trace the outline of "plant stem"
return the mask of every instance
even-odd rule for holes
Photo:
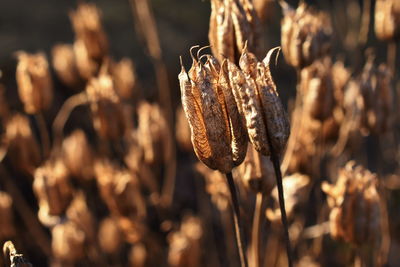
[[[259,267],[260,265],[260,252],[259,254],[260,248],[260,228],[262,216],[261,217],[262,213],[263,195],[264,196],[262,192],[257,192],[256,199],[256,203],[253,220],[252,231],[252,242],[251,247],[253,255],[252,256],[253,263],[252,266],[255,267]]]
[[[248,267],[248,263],[246,255],[246,248],[242,234],[240,222],[240,215],[239,204],[237,196],[237,194],[234,182],[231,171],[225,175],[226,176],[228,183],[229,190],[231,195],[231,200],[233,215],[235,231],[236,240],[239,252],[240,259],[242,267]]]
[[[42,112],[38,112],[40,113],[35,114],[35,119],[36,119],[39,130],[41,142],[42,151],[42,155],[43,159],[45,159],[49,156],[50,148],[50,139],[46,123],[45,119]]]

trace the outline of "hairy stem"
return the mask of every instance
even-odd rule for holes
[[[248,267],[248,263],[246,255],[246,246],[243,237],[241,229],[240,220],[240,215],[239,204],[237,196],[236,188],[234,182],[231,171],[230,172],[226,174],[227,182],[228,180],[228,185],[231,196],[232,207],[234,223],[236,240],[239,252],[240,259],[242,267]]]

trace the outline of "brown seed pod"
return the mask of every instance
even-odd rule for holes
[[[7,121],[5,127],[5,137],[8,148],[8,155],[10,158],[13,166],[18,166],[18,169],[27,174],[33,174],[35,168],[39,165],[40,161],[40,151],[39,146],[32,132],[30,127],[28,118],[24,115],[20,114],[15,114],[10,117]]]
[[[74,41],[73,48],[74,52],[76,61],[77,68],[80,76],[85,80],[88,80],[94,76],[95,76],[99,68],[99,64],[94,60],[89,57],[88,51],[82,40],[79,39]]]
[[[129,262],[131,267],[143,267],[147,266],[146,264],[148,257],[149,252],[148,252],[146,247],[144,244],[140,243],[136,243],[134,244],[133,244],[131,250],[130,248],[129,257]]]
[[[326,182],[322,183],[322,189],[328,196],[328,204],[331,209],[330,218],[330,222],[331,236],[336,239],[343,239],[356,245],[368,244],[373,245],[379,244],[382,233],[381,216],[383,216],[380,205],[380,197],[378,191],[378,180],[376,175],[370,172],[361,166],[357,166],[354,161],[350,161],[340,170],[338,179],[335,185],[331,185]]]
[[[397,39],[400,37],[400,5],[399,1],[395,0],[377,0],[375,4],[375,32],[378,38],[385,41]]]
[[[115,140],[123,136],[126,127],[124,115],[119,97],[116,93],[111,76],[107,74],[101,74],[96,78],[92,78],[87,85],[86,90],[90,105],[93,117],[93,121],[94,127],[101,138]]]
[[[43,213],[51,215],[61,215],[65,212],[71,201],[72,197],[72,188],[69,182],[69,172],[61,159],[52,159],[44,163],[44,165],[36,169],[34,176],[33,189],[38,200],[40,209]]]
[[[82,82],[82,81],[79,75],[74,49],[72,45],[68,44],[57,44],[52,49],[52,63],[58,77],[64,84],[73,89],[79,88],[79,86]]]
[[[16,77],[18,86],[18,91],[20,98],[24,105],[25,112],[29,114],[34,114],[49,108],[53,100],[53,88],[47,60],[43,53],[34,54],[30,54],[23,52],[17,52],[18,62],[16,73]]]
[[[101,249],[104,253],[111,254],[117,254],[121,247],[123,243],[123,240],[121,231],[119,230],[117,222],[112,218],[111,217],[107,217],[101,221],[99,226],[98,237],[99,245]]]
[[[16,234],[16,230],[14,224],[14,218],[12,206],[13,205],[13,201],[11,197],[7,192],[1,191],[0,192],[0,239],[4,240],[9,239],[15,235]]]
[[[307,6],[303,1],[295,11],[285,1],[280,1],[285,16],[282,21],[282,33],[281,38],[282,48],[286,61],[291,65],[297,68],[302,68],[312,63],[316,59],[326,54],[330,48],[330,41],[332,33],[331,23],[328,16],[322,12],[318,12]]]
[[[67,221],[63,223],[57,225],[51,230],[52,236],[52,244],[51,244],[54,257],[58,260],[64,262],[73,263],[85,257],[85,252],[84,246],[85,240],[85,235],[83,231],[74,223],[70,221]]]
[[[81,3],[76,10],[69,13],[70,17],[77,39],[82,40],[85,46],[90,58],[95,60],[99,60],[107,54],[108,50],[108,42],[101,23],[100,18],[100,12],[98,8],[93,4]]]
[[[85,179],[89,179],[93,178],[93,153],[88,142],[85,133],[79,129],[74,131],[71,135],[63,140],[62,147],[62,154],[63,160],[68,169],[72,176],[79,178]]]
[[[178,106],[176,113],[176,121],[175,134],[177,142],[181,149],[185,150],[186,151],[192,151],[193,147],[192,148],[190,128],[184,112],[182,107]]]
[[[130,100],[135,94],[135,87],[137,82],[137,78],[135,72],[135,68],[132,60],[127,58],[123,58],[123,59],[116,63],[112,64],[111,71],[116,90],[117,94],[124,100]]]

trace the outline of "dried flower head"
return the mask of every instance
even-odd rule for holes
[[[85,251],[84,247],[85,239],[86,238],[84,232],[74,223],[70,221],[65,222],[57,225],[51,230],[52,236],[52,244],[51,244],[54,257],[59,260],[65,262],[69,263],[73,263],[81,259],[85,256]]]
[[[76,36],[76,38],[82,40],[89,54],[90,58],[97,60],[101,59],[107,54],[108,50],[108,42],[101,23],[100,18],[100,12],[98,8],[93,4],[85,3],[81,3],[76,10],[70,12],[70,17]]]
[[[7,192],[1,191],[0,192],[0,239],[3,240],[8,239],[16,235],[16,230],[14,224],[14,218],[12,204],[13,206],[13,201],[11,197]]]
[[[114,219],[110,217],[107,217],[101,221],[99,226],[98,237],[99,246],[104,253],[111,254],[116,254],[120,249],[123,241],[122,236],[122,234],[115,219]]]
[[[21,101],[23,102],[25,111],[30,114],[34,114],[49,108],[52,103],[53,97],[53,90],[51,77],[50,75],[48,63],[44,53],[30,54],[23,52],[17,52],[18,59],[18,63],[16,71],[16,76],[18,87],[18,91]]]
[[[83,41],[78,39],[74,41],[73,48],[75,56],[76,64],[78,72],[81,78],[85,80],[88,80],[94,76],[95,76],[99,69],[99,63],[98,63],[89,56],[89,53]]]
[[[40,161],[40,151],[39,146],[31,130],[28,118],[24,115],[20,114],[13,115],[7,120],[5,128],[6,128],[5,135],[6,142],[8,145],[8,154],[10,157],[13,166],[18,166],[18,169],[22,171],[27,174],[32,174],[35,168],[39,165]]]
[[[39,203],[40,210],[45,213],[51,215],[62,215],[66,210],[69,205],[72,198],[72,188],[69,182],[69,172],[61,159],[57,158],[58,159],[51,159],[46,162],[40,167],[35,170],[34,177],[33,188]]]
[[[191,134],[189,125],[182,107],[178,107],[177,111],[176,112],[176,121],[175,134],[178,145],[184,150],[187,151],[192,151],[193,149],[191,141]]]
[[[331,209],[330,216],[330,232],[332,237],[336,239],[343,239],[356,245],[371,244],[376,244],[380,242],[382,232],[381,219],[382,214],[380,206],[380,198],[377,187],[378,183],[377,176],[360,165],[356,165],[354,161],[350,161],[340,170],[338,178],[335,185],[331,185],[326,182],[322,183],[322,189],[328,196],[328,204]]]
[[[78,88],[82,81],[80,77],[77,65],[76,58],[73,46],[69,44],[57,44],[52,49],[52,63],[58,77],[64,84],[73,89]]]
[[[138,135],[141,137],[137,139],[139,144],[142,148],[145,162],[149,164],[153,164],[157,162],[161,162],[163,158],[169,157],[171,154],[171,138],[169,137],[170,133],[167,121],[159,105],[155,104],[151,104],[147,102],[140,102],[138,105],[137,115],[138,113]]]
[[[280,1],[283,9],[284,15],[282,22],[282,34],[281,38],[282,48],[286,61],[289,64],[297,68],[302,68],[312,63],[316,59],[326,54],[330,48],[330,41],[332,33],[332,27],[328,15],[322,12],[318,12],[308,6],[303,1],[296,10],[292,9],[286,2]]]
[[[86,90],[90,105],[93,117],[93,121],[94,127],[101,138],[114,140],[122,137],[125,131],[125,121],[123,111],[120,103],[120,99],[116,93],[113,81],[111,76],[106,74],[101,74],[96,78],[92,78],[87,85]]]
[[[93,178],[93,158],[94,156],[85,134],[82,130],[78,129],[71,133],[71,135],[64,139],[62,145],[62,156],[63,160],[71,175],[75,177],[85,179],[89,179]]]
[[[227,58],[233,62],[237,62],[239,55],[241,54],[246,42],[248,42],[249,49],[255,53],[258,45],[259,39],[260,24],[258,16],[254,8],[252,1],[246,0],[237,0],[233,1],[225,0],[213,0],[211,3],[211,11],[209,31],[209,40],[214,56],[221,61],[225,58]]]
[[[117,94],[123,99],[130,100],[135,93],[134,91],[137,81],[134,64],[129,58],[124,58],[120,61],[115,63],[111,65],[111,71]]]
[[[396,0],[377,0],[375,8],[375,32],[378,38],[382,40],[389,40],[398,39],[400,36],[400,2]]]
[[[168,237],[169,244],[170,242],[168,257],[168,262],[170,266],[174,266],[178,267],[183,266],[199,266],[200,260],[201,250],[201,246],[202,228],[200,219],[192,216],[188,216],[183,219],[182,224],[179,231],[173,232]]]
[[[66,215],[69,220],[74,223],[84,232],[87,239],[93,242],[96,240],[95,233],[95,219],[88,206],[85,195],[82,191],[78,191],[75,195],[68,208],[66,212]]]
[[[229,91],[229,83],[219,83],[220,73],[224,71],[214,57],[207,55],[207,62],[204,64],[193,57],[193,64],[188,74],[183,66],[179,75],[182,103],[191,131],[191,137],[195,153],[200,160],[209,167],[213,169],[217,169],[224,173],[230,172],[234,165],[238,165],[243,161],[246,147],[246,139],[239,127],[243,127],[241,118],[233,118],[239,113],[228,113],[228,109],[236,109],[234,99],[224,100],[227,98],[232,98],[232,94],[227,94],[223,91]]]

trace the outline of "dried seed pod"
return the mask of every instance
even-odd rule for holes
[[[130,100],[135,94],[134,90],[137,82],[134,65],[131,59],[124,58],[116,63],[112,64],[111,71],[117,94],[122,98],[120,99]]]
[[[73,89],[79,88],[79,86],[82,82],[82,81],[79,75],[74,49],[72,45],[68,44],[57,44],[52,49],[52,63],[58,77],[64,84]]]
[[[0,192],[0,238],[1,240],[5,240],[15,236],[16,232],[16,230],[14,226],[14,219],[12,205],[13,205],[13,201],[11,197],[7,192],[1,191]]]
[[[115,166],[111,162],[105,161],[97,161],[94,166],[95,174],[101,197],[109,208],[109,210],[117,215],[126,216],[133,216],[141,218],[144,218],[146,214],[146,205],[141,193],[137,177],[126,170],[122,170]]]
[[[325,58],[324,60],[316,61],[311,65],[302,69],[301,74],[300,89],[304,97],[304,112],[312,118],[322,121],[332,116],[332,114],[335,102],[334,95],[334,86],[332,74],[332,65],[329,58]]]
[[[80,76],[85,80],[89,80],[91,78],[96,75],[96,74],[99,69],[99,64],[94,60],[90,58],[88,51],[82,40],[79,39],[74,41],[73,48],[74,52],[76,61],[76,65]]]
[[[370,244],[373,245],[379,244],[382,233],[381,219],[382,215],[380,204],[380,198],[377,187],[378,183],[377,176],[361,166],[357,166],[354,161],[350,161],[339,172],[339,176],[335,185],[331,185],[326,182],[322,183],[322,189],[328,196],[328,204],[331,209],[330,218],[330,222],[331,236],[336,239],[343,239],[356,245]]]
[[[93,4],[81,3],[76,10],[70,12],[70,17],[77,39],[82,40],[88,52],[90,58],[93,59],[98,60],[102,58],[107,54],[108,50],[108,42],[101,23],[100,18],[100,12],[98,8]]]
[[[87,205],[87,202],[83,191],[79,191],[81,192],[76,193],[68,208],[66,212],[67,217],[70,221],[74,223],[84,232],[87,239],[93,242],[96,240],[95,235],[95,221],[92,214]]]
[[[168,158],[171,154],[171,145],[170,141],[171,139],[169,136],[170,132],[168,128],[168,124],[166,118],[165,118],[161,109],[157,104],[151,104],[146,102],[142,102],[138,104],[138,108],[137,112],[138,116],[138,134],[142,138],[138,138],[138,142],[142,149],[145,162],[149,164],[154,164],[158,162],[161,162],[163,158]]]
[[[214,88],[217,84],[212,84],[210,74],[202,64],[194,59],[192,67],[188,75],[183,66],[178,77],[180,82],[182,104],[186,115],[188,119],[191,130],[191,137],[194,149],[197,156],[204,164],[213,169],[217,169],[225,173],[230,172],[233,166],[232,155],[230,145],[230,136],[227,136],[226,121],[223,111]]]
[[[260,192],[264,193],[269,194],[275,185],[275,175],[273,169],[272,162],[268,158],[264,157],[254,149],[252,145],[249,145],[245,160],[239,167],[240,176],[243,181],[245,186],[250,190],[256,192]]]
[[[285,201],[287,215],[289,218],[293,215],[295,207],[304,203],[307,199],[309,189],[308,185],[310,184],[310,177],[299,173],[294,173],[293,175],[287,176],[283,178],[284,197]],[[281,209],[277,208],[273,210],[269,209],[266,210],[266,215],[269,220],[274,221],[280,221],[280,210]],[[276,185],[272,192],[272,196],[277,204],[278,202],[278,191]]]
[[[332,33],[332,27],[329,18],[325,13],[316,11],[308,6],[303,1],[295,11],[285,2],[281,1],[282,9],[283,7],[284,17],[282,21],[282,34],[281,38],[282,48],[286,61],[291,65],[297,68],[302,68],[312,63],[316,59],[326,54],[330,48],[330,41]]]
[[[255,11],[256,9],[257,14],[261,21],[273,22],[272,21],[275,17],[274,15],[276,11],[275,5],[275,1],[273,0],[254,0],[253,3]]]
[[[19,96],[24,105],[25,112],[29,114],[34,114],[40,112],[49,108],[52,103],[53,97],[53,90],[51,77],[50,75],[48,63],[44,53],[30,54],[23,52],[17,52],[18,59],[18,63],[16,71],[16,76]]]
[[[397,39],[400,37],[400,5],[399,1],[395,0],[377,0],[375,5],[375,32],[378,38],[385,41]]]
[[[147,266],[146,263],[146,261],[148,257],[148,253],[147,249],[145,245],[141,243],[135,243],[130,250],[129,255],[129,262],[131,267],[143,267]]]
[[[62,154],[63,160],[71,175],[78,178],[89,179],[93,178],[93,153],[87,140],[85,133],[80,129],[74,131],[71,135],[64,139],[62,145]]]
[[[86,90],[90,105],[93,117],[93,121],[94,127],[101,138],[115,140],[123,136],[125,129],[125,120],[122,108],[119,98],[115,91],[114,84],[110,75],[105,74],[101,74],[96,78],[92,78],[87,85]]]
[[[67,221],[63,223],[56,225],[52,230],[52,249],[54,257],[61,261],[69,263],[73,263],[85,257],[84,243],[85,241],[85,235],[83,231],[74,223],[70,221]]]
[[[62,215],[66,210],[69,205],[72,198],[72,188],[69,182],[69,172],[61,159],[52,159],[44,163],[44,165],[36,169],[34,176],[33,189],[38,200],[40,210],[45,213],[51,215]]]
[[[101,249],[104,253],[111,254],[117,254],[121,247],[123,242],[122,235],[118,227],[117,223],[114,219],[110,217],[107,217],[101,221],[99,226],[98,237],[99,245]]]
[[[30,127],[28,118],[21,114],[15,114],[7,120],[5,128],[6,128],[5,135],[6,142],[8,145],[8,154],[10,157],[13,166],[18,166],[18,169],[22,171],[27,174],[32,174],[40,162],[40,151],[39,146],[32,132]]]
[[[175,266],[179,267],[184,266],[200,266],[201,245],[202,229],[201,223],[200,219],[192,216],[187,216],[183,221],[180,230],[172,233],[168,237],[169,245],[168,262],[170,266]]]

